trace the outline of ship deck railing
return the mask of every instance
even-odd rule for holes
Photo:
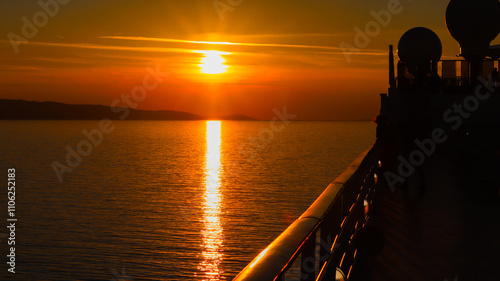
[[[249,263],[233,280],[238,281],[291,280],[336,280],[337,272],[343,272],[348,279],[355,264],[357,252],[352,242],[355,232],[367,225],[370,215],[370,204],[372,204],[377,180],[378,157],[376,150],[377,145],[374,144],[355,159],[345,172],[332,182],[305,212],[297,219],[278,237]]]
[[[428,64],[419,64],[422,65],[428,65],[432,68],[434,68],[439,77],[438,82],[439,94],[445,94],[470,93],[470,86],[475,87],[477,78],[471,76],[470,62],[463,60],[439,60],[436,65]],[[498,71],[500,68],[500,64],[498,59],[488,59],[482,61],[481,71],[482,70],[481,76],[485,81],[484,83],[496,88],[500,87],[500,75]],[[396,79],[398,88],[409,88],[416,80],[413,74],[411,74],[408,68],[408,64],[406,64],[399,62],[397,66],[398,70],[398,78]],[[434,83],[431,78],[428,82],[431,84]]]

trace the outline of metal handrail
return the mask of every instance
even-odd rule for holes
[[[300,260],[300,267],[299,272],[300,280],[319,280],[325,276],[329,276],[331,271],[324,266],[328,265],[334,270],[339,267],[346,272],[350,271],[356,254],[350,243],[354,232],[365,224],[367,216],[365,212],[364,199],[371,200],[375,183],[374,172],[377,161],[375,150],[376,145],[372,145],[354,160],[352,164],[333,182],[328,186],[309,208],[255,258],[232,280],[237,281],[247,281],[286,280],[286,275],[295,262]]]

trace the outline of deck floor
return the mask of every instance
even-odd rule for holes
[[[408,190],[397,190],[393,192],[389,188],[384,188],[378,192],[374,218],[377,222],[386,239],[384,248],[372,264],[371,280],[377,281],[402,280],[434,281],[491,280],[500,280],[500,206],[495,192],[487,191],[486,187],[496,184],[487,181],[481,182],[480,177],[475,177],[465,172],[449,157],[439,154],[427,160],[421,171],[409,178]],[[424,178],[427,188],[422,192],[419,188],[422,182]]]

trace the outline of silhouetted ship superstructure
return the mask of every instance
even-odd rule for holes
[[[500,46],[490,46],[491,41],[500,33],[500,2],[496,0],[451,0],[446,11],[446,23],[451,34],[460,44],[460,60],[441,60],[442,46],[439,37],[431,30],[421,27],[410,29],[401,38],[398,45],[399,62],[395,65],[392,45],[389,52],[389,89],[387,94],[381,94],[381,110],[377,119],[377,142],[357,158],[345,172],[327,187],[314,203],[275,240],[254,259],[234,280],[438,280],[500,280],[500,273],[497,269],[500,264],[500,99],[499,67]]]

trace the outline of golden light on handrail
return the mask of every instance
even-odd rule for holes
[[[250,265],[249,268],[251,268],[255,266],[255,264],[257,264],[266,254],[269,249],[269,245],[267,248],[260,253]]]

